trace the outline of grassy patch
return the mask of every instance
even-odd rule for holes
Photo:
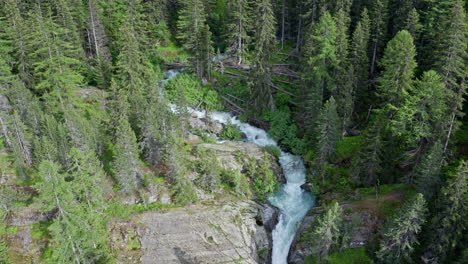
[[[356,136],[352,137],[345,137],[342,141],[337,144],[336,149],[336,157],[338,162],[339,162],[346,159],[351,158],[357,153],[364,141],[364,137],[362,136]]]
[[[281,150],[277,147],[273,145],[268,145],[262,148],[264,149],[264,150],[273,156],[277,158],[279,158],[281,155]]]

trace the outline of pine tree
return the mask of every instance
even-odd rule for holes
[[[397,33],[397,34],[387,45],[382,61],[382,65],[384,69],[383,74],[379,79],[378,95],[382,98],[387,108],[392,110],[401,106],[403,101],[408,95],[413,88],[414,69],[417,67],[415,59],[416,52],[411,35],[406,31],[404,30]]]
[[[271,68],[270,61],[276,42],[276,23],[273,11],[271,0],[262,0],[257,2],[256,11],[259,16],[256,22],[255,29],[254,48],[255,46],[253,62],[254,68],[252,74],[252,82],[251,86],[252,91],[251,95],[254,102],[254,107],[257,111],[258,114],[269,110],[274,112],[275,105],[271,89]]]
[[[314,240],[314,247],[317,253],[319,260],[324,259],[328,254],[332,248],[334,246],[338,245],[342,230],[343,216],[343,211],[342,207],[337,203],[339,202],[334,202],[321,216],[318,220],[316,225],[313,231]]]
[[[325,104],[323,108],[317,123],[318,137],[318,141],[317,145],[319,153],[318,158],[319,164],[325,164],[334,152],[337,144],[341,138],[341,124],[340,119],[337,112],[337,106],[335,101],[332,96]]]
[[[355,31],[353,32],[350,55],[350,62],[353,73],[353,89],[355,94],[356,108],[358,113],[364,110],[370,100],[370,96],[368,88],[369,68],[369,62],[368,53],[370,37],[370,22],[367,9],[365,7],[362,12],[360,21],[357,24]]]
[[[117,181],[122,189],[123,193],[130,193],[136,190],[136,189],[140,184],[142,177],[141,164],[140,164],[137,140],[134,132],[131,127],[125,110],[123,113],[119,118],[119,123],[116,128],[115,141],[115,157],[112,166],[113,171]]]
[[[461,161],[455,172],[448,175],[447,181],[441,191],[441,196],[438,202],[435,213],[430,225],[430,231],[427,238],[428,244],[425,248],[425,252],[422,258],[429,263],[444,263],[451,257],[457,256],[457,253],[453,251],[458,247],[464,247],[463,240],[466,233],[467,227],[466,215],[468,214],[468,161]]]
[[[62,165],[66,165],[68,161],[67,157],[71,146],[68,138],[68,134],[66,129],[64,125],[55,118],[48,114],[44,114],[41,119],[42,128],[40,133],[42,133],[40,138],[34,142],[34,149],[35,151],[34,156],[37,164],[44,160],[48,160],[59,163]]]
[[[423,194],[428,201],[434,196],[441,181],[441,170],[444,164],[444,159],[443,146],[440,141],[436,141],[431,147],[423,158],[421,163],[416,166],[414,174],[410,180],[411,184],[414,177],[415,186],[417,191]]]
[[[335,21],[327,11],[320,19],[319,23],[314,26],[313,34],[309,39],[304,48],[310,50],[310,56],[306,57],[307,63],[302,74],[302,81],[305,87],[304,106],[305,118],[304,122],[309,136],[313,134],[318,117],[322,108],[322,104],[327,95],[333,94],[336,90],[335,80],[333,73],[337,66],[336,44],[337,34],[337,29]]]
[[[448,14],[447,20],[444,24],[444,34],[441,42],[437,66],[447,90],[451,104],[450,107],[450,116],[445,124],[447,128],[448,133],[444,148],[444,152],[447,149],[449,141],[453,132],[457,117],[464,115],[461,112],[463,102],[463,98],[466,93],[465,83],[467,75],[466,67],[467,49],[467,38],[468,32],[467,27],[466,14],[464,8],[463,1],[458,0],[453,3],[451,11]]]
[[[392,35],[394,35],[398,32],[404,29],[406,24],[407,20],[406,20],[410,13],[413,8],[413,1],[399,0],[390,0],[389,3],[389,10],[390,16],[389,14]]]
[[[415,146],[420,143],[422,138],[425,138],[433,141],[442,136],[443,127],[440,125],[444,123],[445,114],[447,111],[447,98],[444,92],[444,86],[439,75],[434,71],[429,71],[424,73],[421,80],[416,82],[414,89],[405,97],[402,106],[398,108],[394,118],[391,122],[391,129],[393,134],[402,138],[407,146]]]
[[[383,237],[380,242],[380,249],[376,254],[378,259],[383,263],[407,263],[412,262],[411,255],[417,242],[417,235],[421,232],[421,227],[424,223],[427,209],[426,206],[426,202],[423,195],[418,193],[403,205],[396,214],[395,218],[390,221],[387,225],[384,232]]]
[[[228,27],[230,33],[228,42],[229,44],[228,52],[230,52],[236,58],[237,64],[243,63],[245,58],[249,43],[250,38],[248,33],[251,29],[251,21],[249,18],[249,14],[251,13],[249,9],[249,0],[235,0],[230,2],[231,8],[231,14],[230,23]]]

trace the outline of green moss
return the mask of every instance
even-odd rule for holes
[[[140,240],[136,237],[132,237],[128,242],[126,246],[128,248],[126,249],[132,250],[136,250],[141,249],[141,244]]]
[[[266,248],[261,249],[258,253],[259,257],[263,259],[266,259],[267,255],[268,257],[269,250]]]
[[[348,248],[341,251],[343,252],[338,252],[334,253],[327,257],[325,263],[332,264],[371,264],[374,262],[373,261],[368,255],[365,248]]]

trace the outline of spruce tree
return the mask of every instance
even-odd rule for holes
[[[425,248],[425,252],[421,258],[431,263],[443,263],[452,257],[456,257],[457,253],[454,250],[458,247],[464,247],[463,240],[466,233],[467,227],[466,215],[468,214],[468,161],[461,161],[456,170],[448,175],[447,180],[444,186],[441,190],[441,196],[437,204],[435,214],[431,222],[427,239],[428,243]]]
[[[417,67],[415,59],[416,52],[411,35],[405,30],[396,33],[398,34],[388,43],[382,61],[382,65],[384,69],[382,75],[379,79],[378,94],[385,104],[388,109],[393,110],[400,107],[403,101],[409,94],[409,93],[413,88],[414,69]]]
[[[61,174],[61,169],[59,165],[50,161],[44,160],[39,167],[39,175],[44,181],[35,185],[35,187],[39,192],[38,202],[44,212],[49,212],[56,209],[58,213],[49,228],[52,237],[51,242],[53,249],[51,258],[54,263],[96,263],[101,261],[108,262],[107,247],[107,237],[105,225],[99,224],[100,215],[93,210],[86,210],[71,190],[75,190],[74,181],[66,181],[66,175]]]
[[[382,151],[384,143],[382,138],[383,122],[382,114],[378,114],[375,118],[364,135],[365,139],[363,146],[358,153],[352,164],[351,173],[355,184],[359,186],[376,186],[378,182],[380,174],[382,170]]]
[[[80,65],[80,61],[73,57],[76,48],[70,43],[66,41],[65,35],[67,30],[54,22],[50,16],[44,16],[40,7],[35,7],[38,9],[33,12],[30,23],[33,27],[33,33],[29,42],[30,48],[35,51],[29,54],[30,59],[33,63],[34,69],[35,83],[34,88],[39,94],[47,93],[51,96],[50,100],[58,100],[61,104],[65,104],[64,98],[71,95],[72,91],[78,88],[83,83],[83,76],[77,71],[76,66]],[[47,102],[53,106],[53,101]]]
[[[181,41],[184,48],[194,55],[193,62],[196,72],[199,77],[206,77],[209,70],[206,66],[207,62],[205,59],[206,53],[202,51],[206,49],[207,43],[206,39],[209,35],[209,28],[206,23],[206,14],[204,4],[202,0],[189,0],[184,2],[179,15],[179,20],[177,25],[178,29],[178,33],[177,38]]]
[[[124,193],[130,193],[136,190],[141,182],[143,174],[141,170],[141,163],[139,159],[139,155],[137,141],[135,134],[131,127],[125,110],[123,114],[119,116],[119,122],[116,128],[114,150],[115,157],[112,166],[115,177],[121,188]]]
[[[411,184],[413,177],[416,188],[416,190],[424,195],[427,200],[429,200],[436,194],[437,188],[441,182],[441,170],[444,164],[444,159],[443,146],[440,141],[436,141],[431,147],[426,154],[422,159],[421,163],[416,166],[414,173],[410,179]]]
[[[362,12],[360,21],[358,22],[355,30],[353,33],[350,51],[350,62],[353,73],[353,81],[352,81],[356,104],[356,108],[358,113],[364,110],[370,100],[370,96],[368,87],[369,69],[369,62],[368,53],[370,37],[370,22],[367,9],[365,7]]]
[[[393,263],[400,264],[412,262],[411,256],[417,243],[417,236],[420,232],[421,228],[425,221],[426,210],[426,202],[423,195],[418,193],[404,204],[398,211],[393,219],[389,222],[388,222],[380,242],[380,248],[376,254],[381,263]]]
[[[377,67],[377,63],[386,40],[387,33],[388,15],[388,0],[374,0],[370,10],[371,24],[372,40],[370,73],[373,74],[375,73]]]
[[[11,149],[15,158],[15,164],[22,179],[27,179],[28,176],[25,169],[32,167],[33,161],[32,136],[29,130],[20,119],[19,115],[15,111],[12,115],[10,119],[9,130],[11,134],[10,137],[11,143]]]
[[[245,58],[249,43],[250,38],[248,34],[252,27],[251,23],[251,19],[248,18],[251,13],[248,0],[235,0],[230,2],[231,12],[230,24],[228,26],[229,31],[228,42],[229,44],[228,51],[236,58],[237,64],[243,63]]]
[[[447,97],[444,92],[444,87],[440,75],[433,71],[429,71],[424,73],[420,81],[416,81],[414,89],[403,98],[404,102],[396,111],[394,119],[391,122],[391,130],[393,134],[403,139],[407,146],[413,147],[419,144],[423,138],[433,141],[443,136],[443,123],[447,110]]]
[[[22,16],[17,4],[18,2],[14,0],[5,0],[3,4],[5,9],[5,14],[7,18],[8,26],[5,27],[5,30],[12,42],[12,46],[14,47],[14,55],[16,63],[14,66],[17,69],[19,77],[28,87],[32,87],[32,76],[31,72],[33,68],[32,62],[28,56],[32,49],[28,46],[30,33],[28,29],[28,24]]]
[[[441,40],[437,66],[447,90],[446,92],[449,96],[450,106],[450,112],[445,125],[448,132],[444,148],[446,150],[456,124],[456,119],[463,115],[461,111],[463,102],[463,98],[466,93],[465,83],[467,75],[466,66],[468,34],[466,16],[464,8],[463,1],[457,0],[453,4],[444,24],[444,33]]]
[[[305,118],[304,122],[306,127],[308,136],[312,136],[325,98],[336,91],[336,85],[333,73],[337,66],[336,44],[337,34],[337,29],[335,21],[327,11],[320,19],[318,23],[314,25],[314,30],[304,48],[310,50],[310,55],[306,59],[306,65],[301,77],[304,87],[305,93],[303,105],[304,105]]]
[[[255,25],[254,49],[253,62],[254,68],[252,74],[251,94],[257,114],[268,110],[273,111],[275,110],[275,105],[272,93],[271,86],[272,82],[271,77],[271,70],[270,60],[273,54],[276,42],[276,23],[272,6],[271,0],[262,0],[257,2],[256,8],[256,12],[259,16]]]
[[[422,27],[422,26],[420,23],[419,15],[417,10],[414,7],[408,15],[404,29],[405,29],[412,35],[415,40],[419,39],[419,34]]]
[[[341,206],[335,201],[321,216],[318,220],[313,231],[314,243],[314,248],[317,253],[319,261],[320,260],[324,259],[328,254],[332,248],[334,246],[338,245],[342,230],[343,218],[343,210]]]
[[[337,112],[337,106],[335,101],[332,96],[325,104],[318,120],[317,127],[317,133],[318,141],[317,145],[319,153],[318,156],[318,160],[319,164],[325,164],[334,152],[337,144],[341,138],[341,124],[340,119]]]

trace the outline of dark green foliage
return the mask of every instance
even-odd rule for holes
[[[382,167],[382,151],[383,145],[382,136],[383,124],[379,115],[371,124],[369,129],[364,136],[364,142],[361,149],[358,153],[356,158],[353,161],[351,172],[354,182],[359,185],[371,186],[377,184]]]
[[[242,173],[238,170],[232,169],[223,169],[221,172],[221,181],[225,184],[226,184],[233,189],[236,194],[242,196],[249,197],[251,193],[250,188],[250,186],[247,177]]]
[[[423,158],[421,162],[415,169],[414,176],[410,178],[410,184],[413,177],[417,190],[424,195],[427,200],[431,199],[433,195],[437,193],[437,186],[439,186],[441,181],[441,169],[444,164],[444,159],[443,146],[440,141],[436,141],[431,147]]]
[[[237,64],[244,63],[250,39],[248,33],[251,29],[252,25],[251,26],[252,19],[248,18],[251,13],[248,0],[235,0],[233,1],[229,1],[231,6],[232,14],[231,12],[230,22],[228,26],[229,33],[228,44],[228,51],[233,54],[236,59]]]
[[[184,205],[198,201],[198,197],[195,190],[192,182],[185,176],[180,176],[175,179],[174,191],[175,193],[174,198],[177,204]]]
[[[275,42],[276,23],[273,11],[271,0],[262,0],[257,2],[255,11],[259,16],[255,21],[254,51],[253,60],[254,70],[252,71],[251,98],[254,103],[254,107],[259,114],[269,110],[274,112],[275,106],[271,86],[271,71],[270,60],[274,52]]]
[[[220,181],[221,167],[214,153],[208,150],[199,148],[198,147],[196,155],[199,160],[194,164],[196,172],[199,174],[196,184],[203,189],[209,192],[217,192],[220,186]]]
[[[303,97],[305,114],[304,118],[308,136],[314,135],[315,129],[324,99],[331,94],[336,93],[336,81],[333,75],[338,66],[337,51],[336,40],[337,42],[338,31],[336,23],[330,14],[327,11],[320,19],[318,23],[313,26],[313,31],[311,36],[309,42],[305,43],[305,48],[308,48],[311,52],[306,54],[306,66],[303,74],[304,92],[305,96]]]
[[[298,132],[299,130],[293,116],[293,112],[289,108],[285,107],[281,107],[274,112],[268,112],[264,114],[265,119],[270,123],[269,135],[274,139],[278,141],[279,145],[289,151],[296,154],[303,154],[307,145],[305,140],[298,136]]]
[[[437,205],[435,214],[431,221],[427,235],[427,243],[423,257],[429,260],[442,263],[446,260],[458,257],[455,251],[457,247],[464,248],[463,239],[467,229],[467,222],[466,217],[467,213],[468,173],[468,162],[462,160],[454,172],[450,173],[445,184],[441,190],[441,195]]]
[[[417,194],[406,202],[398,211],[396,215],[387,225],[383,234],[383,237],[380,242],[380,250],[376,253],[378,259],[383,263],[406,263],[411,262],[411,255],[417,243],[417,234],[421,232],[422,224],[424,224],[427,210],[426,202],[422,194]]]
[[[332,96],[325,104],[320,115],[317,125],[317,137],[318,141],[317,145],[318,153],[317,161],[319,164],[323,164],[327,163],[329,158],[335,153],[337,143],[341,140],[341,124],[339,116],[338,117],[336,102]]]

